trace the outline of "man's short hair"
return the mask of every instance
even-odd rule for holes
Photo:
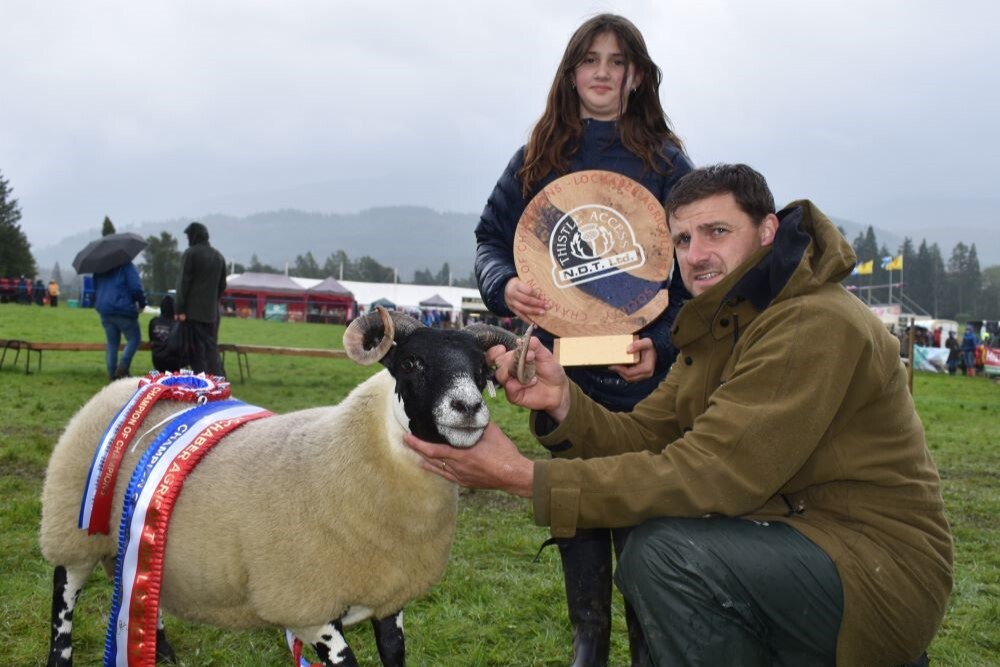
[[[683,176],[673,187],[664,205],[668,219],[679,208],[715,195],[732,194],[739,208],[749,216],[755,225],[760,225],[768,214],[775,213],[774,198],[763,176],[746,164],[717,164],[696,169]]]

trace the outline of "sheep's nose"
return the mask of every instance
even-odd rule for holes
[[[484,405],[482,398],[470,401],[455,398],[450,401],[450,407],[457,413],[470,416],[475,415]]]

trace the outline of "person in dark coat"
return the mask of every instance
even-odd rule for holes
[[[31,301],[30,292],[30,284],[23,274],[21,275],[17,283],[16,289],[17,303],[21,305],[30,305]]]
[[[217,341],[219,322],[219,303],[226,286],[226,263],[223,255],[209,244],[209,232],[201,222],[193,222],[184,229],[190,245],[181,257],[181,269],[176,292],[175,318],[185,323],[190,340],[191,368],[196,373],[207,373],[213,375],[224,375]]]
[[[954,332],[949,332],[945,345],[949,352],[947,359],[947,367],[950,375],[954,375],[959,363],[961,355],[961,346],[956,337]]]
[[[172,348],[170,344],[170,336],[175,326],[182,326],[175,319],[174,298],[168,295],[162,299],[160,306],[160,315],[150,320],[148,327],[148,338],[150,342],[153,367],[159,372],[177,372],[185,364],[177,350]]]
[[[100,315],[106,336],[106,364],[110,380],[129,376],[131,362],[141,342],[141,333],[138,321],[139,312],[146,306],[147,301],[138,271],[134,263],[130,262],[105,272],[94,274],[95,308]],[[122,334],[126,339],[126,346],[119,360],[118,353]]]
[[[641,33],[631,22],[617,15],[601,14],[583,23],[569,41],[551,87],[547,105],[527,144],[516,151],[489,198],[475,232],[477,241],[476,278],[485,304],[495,316],[531,322],[545,311],[546,303],[517,275],[513,254],[516,226],[528,202],[555,179],[580,170],[603,170],[622,174],[640,183],[663,203],[675,182],[693,168],[660,103],[659,90],[662,73],[649,56]],[[610,650],[612,543],[617,554],[627,538],[628,528],[583,530],[574,538],[559,541],[569,616],[574,636],[574,667],[606,666]],[[687,294],[680,280],[670,282],[669,308],[643,331],[628,351],[640,353],[640,362],[631,366],[579,367],[568,373],[592,397],[610,410],[627,411],[651,392],[663,378],[675,357],[669,327]],[[641,630],[630,607],[625,608],[633,664],[640,664],[645,653]],[[548,331],[536,332],[549,348],[554,340]]]
[[[41,279],[36,279],[33,285],[32,296],[35,305],[41,306],[45,305],[46,288]]]

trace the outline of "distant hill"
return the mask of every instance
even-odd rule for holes
[[[352,214],[329,214],[284,210],[239,217],[211,215],[200,218],[210,231],[211,243],[223,253],[228,261],[248,264],[255,253],[261,262],[279,268],[294,264],[296,256],[310,252],[321,267],[328,256],[342,249],[353,261],[367,254],[383,265],[397,269],[401,280],[411,281],[416,270],[429,269],[435,274],[446,261],[454,276],[464,278],[472,271],[475,253],[474,230],[479,218],[478,214],[442,212],[420,207],[401,206],[370,209]],[[72,271],[71,262],[77,251],[100,234],[96,227],[92,232],[73,235],[52,246],[33,250],[40,267],[49,267],[58,260],[62,271]],[[160,222],[150,222],[117,230],[136,232],[145,237],[166,231],[178,238],[181,251],[188,246],[182,231],[191,219],[178,219]]]
[[[479,218],[477,213],[439,212],[425,207],[400,206],[368,209],[354,214],[329,214],[288,209],[239,217],[212,214],[199,219],[209,228],[213,245],[219,248],[229,261],[248,264],[255,253],[261,262],[280,268],[293,264],[296,256],[310,251],[321,267],[327,257],[338,250],[343,250],[353,261],[367,254],[383,265],[396,268],[402,281],[411,281],[416,270],[428,269],[436,273],[446,261],[455,277],[465,278],[473,270],[475,250],[474,230]],[[922,238],[938,243],[946,263],[956,242],[976,243],[981,267],[1000,264],[1000,234],[987,230],[988,223],[971,222],[955,227],[943,225],[925,227],[915,224],[904,232],[918,246]],[[96,226],[93,231],[68,237],[51,246],[32,249],[44,275],[56,261],[67,276],[72,271],[71,262],[77,251],[100,233]],[[191,220],[186,218],[159,222],[150,222],[117,230],[136,232],[144,236],[158,235],[165,230],[178,238],[182,251],[187,244],[182,231]],[[875,226],[877,239],[894,253],[903,241],[903,233]],[[833,222],[845,230],[849,241],[868,228],[866,224],[834,217]]]
[[[942,253],[943,259],[947,263],[956,244],[962,242],[968,246],[975,243],[981,268],[1000,264],[1000,198],[979,198],[969,197],[960,199],[934,196],[928,196],[889,200],[870,206],[864,210],[864,219],[875,225],[876,235],[881,243],[884,230],[898,237],[898,244],[886,243],[890,250],[895,250],[905,236],[913,239],[915,249],[923,238],[929,244],[937,243]],[[861,215],[856,214],[849,217],[855,220],[863,219]]]

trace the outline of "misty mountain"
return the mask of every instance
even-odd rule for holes
[[[367,254],[383,265],[396,268],[401,280],[411,281],[416,270],[429,269],[436,273],[446,261],[456,277],[466,277],[472,271],[475,251],[474,230],[479,218],[477,213],[439,212],[425,207],[400,206],[367,209],[354,214],[336,214],[282,210],[243,216],[211,215],[199,218],[210,230],[212,244],[221,250],[229,261],[248,264],[255,253],[261,262],[279,268],[294,264],[296,256],[310,251],[321,266],[329,255],[341,249],[354,261]],[[946,263],[956,242],[976,243],[981,267],[1000,264],[1000,235],[989,221],[969,221],[958,224],[924,224],[931,212],[907,211],[906,232],[875,225],[876,238],[894,254],[902,244],[904,235],[913,239],[915,249],[924,237],[930,243],[938,242]],[[64,273],[72,271],[71,262],[77,251],[100,234],[96,223],[92,231],[68,237],[51,246],[32,249],[40,268],[45,272],[57,261]],[[182,231],[191,219],[184,218],[117,228],[148,236],[167,231],[178,239],[182,251],[187,243]],[[868,228],[866,223],[834,217],[833,222],[844,229],[849,241]],[[887,222],[890,216],[872,216]]]
[[[479,218],[478,214],[442,212],[420,207],[401,206],[369,209],[353,214],[329,214],[287,209],[238,217],[212,214],[199,219],[209,228],[212,245],[218,248],[229,262],[249,264],[254,253],[261,262],[282,269],[286,264],[294,265],[296,256],[310,252],[320,266],[338,250],[343,250],[352,261],[367,255],[384,265],[396,269],[401,280],[411,281],[416,270],[428,269],[436,273],[446,261],[454,276],[464,278],[472,272],[475,250],[474,230]],[[72,271],[71,262],[77,251],[99,235],[99,225],[92,232],[76,234],[48,247],[33,250],[40,267],[49,267],[58,260],[62,271]],[[188,246],[182,231],[192,219],[177,219],[125,227],[116,225],[118,232],[131,231],[146,237],[166,231],[178,239],[178,247],[182,250]]]

